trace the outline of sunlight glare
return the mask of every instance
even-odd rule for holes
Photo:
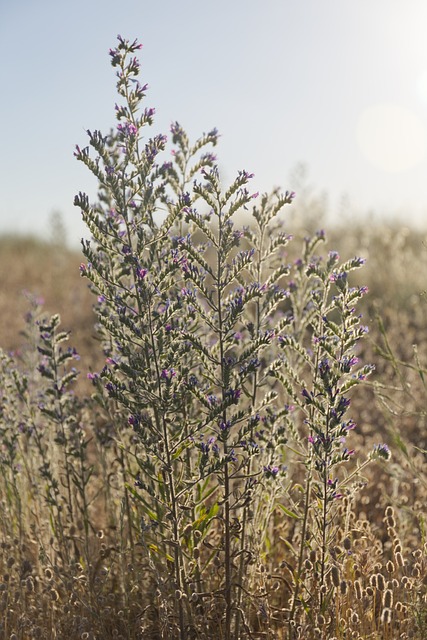
[[[362,152],[372,165],[384,171],[391,172],[403,172],[413,168],[421,162],[425,154],[426,148],[426,127],[416,113],[402,106],[384,103],[371,106],[367,108],[361,113],[357,126],[357,141]]]

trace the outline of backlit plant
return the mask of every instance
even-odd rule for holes
[[[366,289],[348,286],[348,273],[364,263],[359,257],[340,265],[337,252],[330,252],[325,264],[314,252],[324,233],[306,241],[302,258],[288,266],[285,248],[291,238],[284,230],[281,209],[292,201],[294,193],[260,196],[248,189],[252,176],[243,170],[224,191],[213,153],[205,148],[218,142],[216,129],[191,144],[179,123],[172,124],[172,162],[160,160],[167,141],[163,134],[150,138],[144,133],[153,121],[154,109],[140,109],[147,88],[138,83],[139,62],[133,55],[140,45],[119,38],[118,48],[109,52],[118,77],[117,90],[124,102],[116,106],[117,128],[105,137],[98,131],[87,133],[97,156],[93,159],[88,148],[75,151],[100,182],[100,202],[93,206],[83,193],[75,198],[93,237],[82,245],[88,262],[80,267],[98,295],[97,315],[107,361],[103,371],[93,376],[100,402],[114,419],[117,435],[131,428],[135,436],[124,445],[128,468],[129,536],[139,536],[153,566],[164,628],[172,635],[178,622],[181,639],[200,627],[202,616],[211,632],[219,627],[226,639],[250,632],[259,613],[268,607],[267,593],[255,588],[254,576],[273,511],[293,487],[292,477],[287,480],[288,441],[294,440],[306,470],[304,500],[292,516],[301,522],[301,548],[293,577],[294,593],[290,595],[290,620],[305,597],[301,592],[305,538],[309,528],[320,551],[320,585],[324,584],[330,569],[329,549],[333,538],[333,507],[345,489],[335,470],[353,454],[343,442],[355,423],[345,416],[349,405],[348,390],[369,375],[370,366],[359,367],[354,348],[365,331],[354,308]],[[236,227],[235,216],[251,208],[253,214],[246,227]]]
[[[110,132],[88,131],[89,145],[74,152],[96,178],[100,187],[94,204],[81,192],[74,198],[92,237],[82,242],[84,259],[79,269],[94,294],[95,330],[104,365],[86,374],[93,393],[90,398],[74,391],[79,357],[57,315],[44,316],[35,299],[27,318],[27,351],[14,356],[0,352],[0,494],[6,517],[1,523],[0,638],[246,639],[384,637],[409,632],[413,610],[422,635],[427,567],[425,547],[413,544],[413,561],[398,536],[398,518],[392,506],[380,505],[387,530],[382,548],[377,525],[355,515],[355,505],[365,481],[360,475],[371,460],[388,460],[388,446],[377,443],[363,459],[353,408],[358,396],[354,393],[374,369],[362,361],[366,328],[357,309],[368,288],[356,284],[354,272],[365,264],[361,257],[341,260],[336,251],[320,251],[327,238],[322,230],[302,240],[291,237],[285,212],[294,199],[294,192],[259,194],[251,187],[253,175],[242,169],[230,184],[223,186],[214,153],[220,135],[214,128],[192,143],[179,123],[173,122],[168,135],[150,135],[156,112],[145,104],[147,86],[139,83],[138,42],[120,38],[110,55],[117,77],[116,125]]]

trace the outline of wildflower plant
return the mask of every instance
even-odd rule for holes
[[[285,230],[281,212],[294,198],[292,191],[260,196],[249,187],[253,176],[244,170],[224,189],[212,149],[219,141],[215,128],[191,144],[183,128],[176,122],[171,125],[172,160],[162,160],[168,142],[165,135],[148,136],[155,109],[142,107],[148,86],[139,84],[140,63],[135,55],[142,45],[118,37],[118,47],[109,51],[121,102],[115,106],[117,125],[109,134],[88,131],[89,147],[76,147],[76,158],[84,163],[99,181],[98,203],[92,204],[83,192],[74,198],[92,237],[82,243],[86,262],[79,268],[96,295],[97,328],[106,360],[102,371],[89,374],[101,413],[111,425],[123,482],[120,525],[135,560],[137,549],[150,576],[156,596],[141,616],[148,629],[152,607],[156,608],[162,637],[183,639],[198,633],[218,633],[227,640],[247,637],[276,620],[280,627],[284,621],[267,586],[259,587],[260,559],[275,542],[270,526],[280,507],[282,516],[297,522],[301,547],[289,564],[293,569],[288,595],[290,631],[309,599],[303,573],[307,534],[319,550],[320,585],[326,585],[331,569],[330,549],[335,533],[336,503],[345,492],[347,480],[340,470],[353,454],[344,441],[355,425],[348,415],[350,390],[368,376],[372,367],[359,365],[355,347],[366,332],[355,309],[366,288],[349,286],[349,273],[364,263],[359,257],[341,264],[335,251],[325,259],[316,256],[316,248],[324,238],[323,231],[305,241],[302,257],[291,263],[286,250],[291,237]],[[74,374],[58,379],[55,366],[39,371],[54,382],[53,404],[45,410],[63,434],[66,468],[72,451],[60,412],[62,387]],[[305,470],[302,501],[292,498],[297,481],[289,472],[299,473],[299,463]],[[70,469],[69,475],[82,496],[91,470],[83,465],[78,480]],[[50,358],[55,352],[52,321],[42,334]],[[236,220],[246,211],[252,213],[249,225],[238,228]]]

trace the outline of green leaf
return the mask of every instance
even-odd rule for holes
[[[279,503],[278,502],[277,507],[284,512],[287,516],[297,520],[301,520],[302,518],[302,516],[295,513],[289,509],[284,506],[283,504]]]

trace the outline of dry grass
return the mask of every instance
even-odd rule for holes
[[[93,296],[89,290],[86,282],[81,279],[79,273],[80,255],[78,251],[71,251],[62,244],[44,242],[32,237],[3,236],[0,240],[0,300],[2,319],[0,330],[0,345],[3,350],[18,352],[26,347],[26,339],[23,333],[25,329],[25,317],[30,308],[29,297],[35,297],[41,300],[46,314],[60,313],[64,329],[72,331],[72,342],[82,357],[81,368],[84,372],[91,369],[97,369],[102,362],[97,344],[94,340],[94,330],[95,316],[92,310]]]

